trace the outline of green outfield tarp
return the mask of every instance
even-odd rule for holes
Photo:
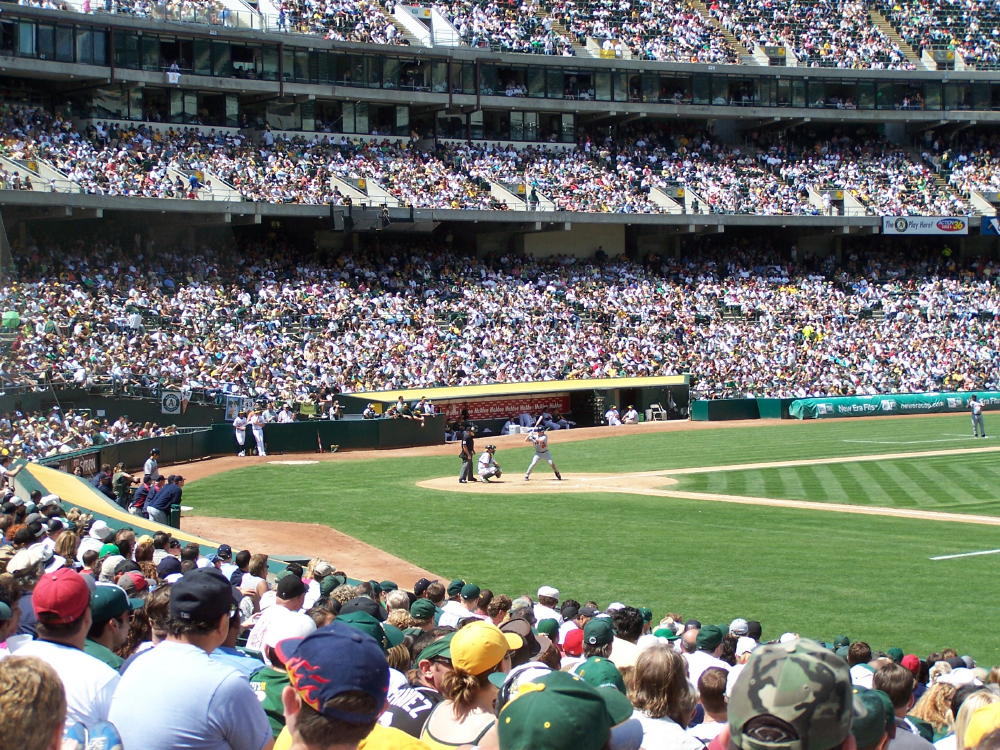
[[[910,414],[948,413],[968,411],[969,396],[977,395],[985,410],[1000,409],[1000,392],[996,391],[980,392],[905,394],[891,394],[857,397],[832,397],[797,399],[789,405],[789,416],[799,419],[813,419]]]

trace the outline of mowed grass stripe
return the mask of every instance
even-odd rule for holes
[[[911,507],[936,508],[937,503],[935,494],[929,491],[929,485],[937,486],[937,475],[924,472],[919,461],[914,460],[903,463],[883,462],[877,463],[884,468],[886,475],[891,478],[886,485],[886,496],[883,504],[890,504],[894,507]]]

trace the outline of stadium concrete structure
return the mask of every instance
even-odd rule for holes
[[[124,14],[73,12],[75,5],[59,10],[0,3],[0,82],[7,100],[67,113],[81,131],[93,123],[146,124],[154,131],[190,128],[260,139],[265,124],[273,134],[344,136],[357,141],[404,142],[414,138],[421,149],[457,142],[573,148],[584,128],[612,135],[636,122],[710,130],[717,141],[739,147],[750,133],[793,134],[819,128],[820,139],[837,128],[863,128],[920,159],[919,140],[932,135],[946,141],[971,128],[988,130],[1000,121],[1000,81],[990,63],[969,63],[952,50],[918,49],[898,40],[914,70],[854,69],[797,64],[790,47],[743,48],[730,33],[730,47],[741,51],[738,64],[704,64],[615,58],[587,36],[570,56],[519,54],[465,46],[436,7],[378,6],[410,46],[358,44],[291,32],[261,4],[258,8],[230,0],[209,12],[188,9],[184,22],[171,20],[167,11],[140,17]],[[696,184],[665,185],[648,192],[658,213],[560,212],[544,195],[534,198],[531,183],[490,182],[489,194],[512,211],[412,207],[370,181],[332,178],[329,205],[251,202],[216,175],[198,174],[214,184],[210,200],[174,200],[90,194],[48,163],[5,158],[4,168],[32,177],[32,190],[0,191],[0,204],[8,233],[45,220],[127,219],[176,227],[178,215],[187,229],[244,225],[290,226],[331,236],[369,230],[430,232],[442,226],[482,252],[514,248],[530,254],[563,254],[676,252],[680,235],[743,228],[785,232],[791,241],[825,251],[838,249],[843,236],[881,232],[884,219],[839,184],[816,184],[807,191],[815,216],[713,213]],[[950,238],[953,248],[992,251],[995,237],[979,242],[980,217],[996,216],[997,193],[972,191],[962,197],[969,207],[968,236]],[[725,31],[699,3],[694,6],[703,23]],[[873,4],[871,21],[885,20]]]

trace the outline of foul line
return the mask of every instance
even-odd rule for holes
[[[944,438],[929,440],[895,441],[865,440],[842,440],[842,442],[849,443],[871,444],[884,445],[901,445],[930,444],[944,442],[954,442],[971,440],[974,438],[970,437],[958,437]]]
[[[995,549],[991,550],[977,551],[972,552],[955,554],[930,557],[929,559],[933,561],[942,560],[946,560],[960,558],[976,556],[996,554],[1000,553],[1000,549]]]

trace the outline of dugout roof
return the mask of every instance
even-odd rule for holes
[[[689,375],[676,375],[674,376],[615,378],[508,383],[468,386],[399,390],[365,393],[349,394],[375,402],[394,403],[401,394],[407,402],[424,397],[433,401],[482,398],[591,390],[614,390],[628,388],[645,388],[684,385],[689,382]]]

